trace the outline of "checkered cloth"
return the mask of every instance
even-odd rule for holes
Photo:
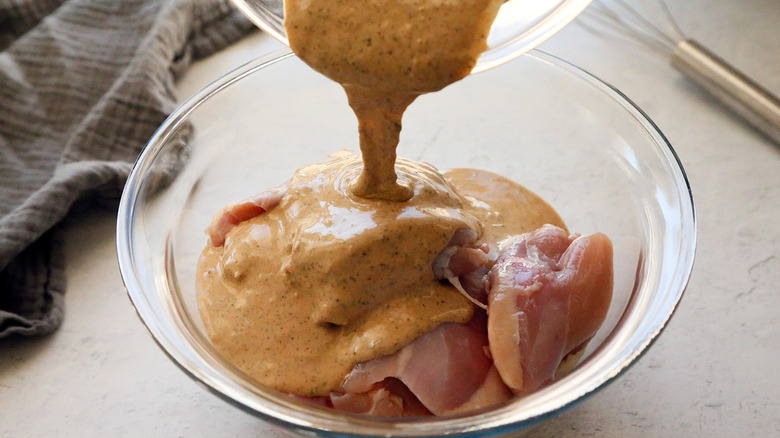
[[[57,225],[75,206],[107,201],[115,204],[132,164],[146,142],[175,106],[174,80],[192,61],[211,54],[254,29],[226,0],[0,0],[0,339],[10,334],[41,335],[54,331],[63,319],[64,267]]]

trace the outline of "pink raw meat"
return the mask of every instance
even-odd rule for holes
[[[357,394],[368,392],[378,383],[389,377],[395,378],[402,382],[430,412],[436,415],[443,415],[457,411],[459,407],[468,404],[471,409],[494,405],[510,398],[511,394],[499,379],[489,379],[492,364],[487,352],[487,336],[485,332],[484,317],[477,314],[469,324],[446,323],[420,337],[394,354],[365,362],[356,366],[347,378],[342,388],[344,392]]]
[[[517,394],[527,394],[552,380],[559,365],[566,356],[583,348],[594,335],[603,322],[611,301],[613,276],[611,242],[604,234],[597,233],[587,237],[570,236],[562,229],[549,224],[534,231],[519,236],[504,246],[497,261],[488,274],[488,331],[490,350],[496,367],[504,382]]]
[[[287,183],[281,185],[265,191],[259,194],[223,208],[215,217],[206,230],[211,242],[214,247],[218,247],[224,244],[227,234],[237,225],[241,222],[251,219],[270,210],[278,205],[285,194],[287,189]]]

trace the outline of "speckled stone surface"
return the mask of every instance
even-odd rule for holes
[[[657,123],[677,151],[690,179],[696,202],[699,232],[697,259],[686,295],[667,329],[651,349],[619,379],[584,402],[539,426],[529,434],[533,437],[780,437],[780,252],[780,148],[747,129],[655,54],[597,36],[574,24],[543,44],[542,48],[589,71],[623,91]],[[104,436],[158,437],[274,436],[281,435],[265,423],[225,403],[185,376],[159,349],[137,317],[125,293],[116,263],[113,211],[93,211],[70,219],[65,227],[68,272],[67,313],[63,327],[50,338],[0,341],[0,437]],[[711,0],[669,0],[668,4],[687,33],[742,69],[776,94],[780,94],[780,5],[777,0],[718,2]],[[249,59],[279,47],[264,35],[256,35],[196,65],[179,85],[182,98]]]

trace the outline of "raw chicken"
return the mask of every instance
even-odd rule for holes
[[[435,279],[452,283],[477,306],[488,311],[475,310],[473,319],[467,324],[443,323],[392,354],[362,362],[354,367],[339,389],[328,396],[300,397],[312,402],[344,411],[381,416],[445,415],[481,409],[505,402],[514,396],[528,394],[555,379],[562,363],[576,364],[577,358],[602,324],[611,301],[612,285],[612,247],[609,239],[600,233],[585,237],[570,235],[563,229],[552,225],[545,225],[537,230],[506,240],[499,249],[478,242],[479,234],[469,227],[457,229],[446,246],[433,260],[431,267]],[[287,183],[227,207],[219,213],[206,231],[215,247],[224,245],[228,234],[236,224],[264,213],[278,206],[289,189]]]
[[[364,393],[372,390],[374,385],[388,378],[395,378],[402,382],[429,411],[436,415],[444,415],[460,411],[466,408],[473,409],[495,405],[511,398],[509,390],[497,376],[488,354],[484,315],[476,314],[469,324],[446,323],[420,337],[394,354],[362,363],[356,366],[347,378],[342,388],[346,393]]]
[[[461,228],[456,231],[445,249],[440,252],[434,260],[432,264],[434,276],[437,280],[448,280],[471,300],[476,305],[484,309],[487,298],[485,287],[486,276],[488,269],[495,261],[491,256],[488,244],[476,244],[478,236],[476,232],[469,228]]]
[[[206,232],[213,246],[218,247],[224,244],[227,234],[237,225],[242,222],[253,218],[277,206],[286,192],[288,183],[285,183],[265,191],[259,194],[223,208],[215,217],[207,229]]]
[[[567,355],[581,351],[603,323],[611,301],[613,276],[611,242],[604,234],[597,233],[587,237],[571,236],[561,228],[546,225],[533,232],[519,236],[506,244],[488,276],[488,329],[490,349],[494,363],[505,383],[517,394],[527,394],[554,379],[556,370]]]

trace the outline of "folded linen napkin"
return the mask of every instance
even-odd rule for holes
[[[254,27],[225,0],[7,0],[0,3],[0,338],[11,334],[40,335],[54,331],[62,321],[65,278],[57,225],[77,202],[117,201],[132,164],[148,139],[175,107],[174,80],[193,60],[204,57],[245,35]]]

